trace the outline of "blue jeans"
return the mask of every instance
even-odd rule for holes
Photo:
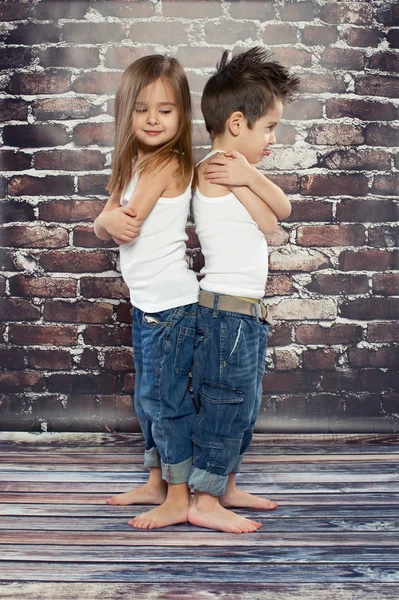
[[[198,306],[196,345],[193,367],[193,384],[194,398],[199,407],[199,413],[193,427],[193,469],[188,483],[198,490],[218,497],[225,493],[229,473],[239,472],[242,459],[250,444],[256,419],[260,409],[262,394],[262,381],[265,365],[268,331],[268,325],[257,317]],[[216,306],[218,294],[214,296]]]
[[[177,484],[187,482],[192,466],[192,427],[197,414],[188,388],[193,356],[197,304],[193,304],[174,308],[157,313],[145,313],[137,308],[133,308],[133,346],[135,369],[135,387],[134,406],[144,435],[146,446],[144,464],[147,468],[162,467],[162,476],[168,483]]]

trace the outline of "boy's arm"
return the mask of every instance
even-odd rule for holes
[[[141,222],[135,217],[137,216],[133,209],[120,206],[120,194],[113,192],[102,211],[94,221],[94,232],[99,239],[106,240],[114,239],[118,244],[129,243],[138,236],[141,228]]]
[[[205,177],[214,183],[231,186],[246,186],[268,206],[278,219],[283,219],[288,217],[291,212],[291,205],[288,199],[282,190],[254,167],[248,163],[244,156],[237,152],[233,151],[217,155],[211,158],[204,172]]]

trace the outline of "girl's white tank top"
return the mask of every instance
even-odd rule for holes
[[[191,196],[191,182],[184,193],[174,198],[168,198],[160,197],[148,216],[144,221],[139,235],[135,240],[128,244],[120,246],[120,259],[122,275],[130,291],[130,299],[132,304],[144,312],[153,313],[188,304],[194,303],[198,301],[199,288],[196,276],[189,268],[185,257],[187,236],[186,231],[186,224],[189,211]],[[120,202],[123,207],[129,201],[137,184],[139,175],[137,171],[123,192]]]
[[[200,282],[200,288],[206,291],[222,294],[259,299],[265,295],[265,287],[268,274],[268,252],[267,245],[264,235],[243,205],[233,193],[218,197],[206,197],[196,188],[193,197],[193,209],[196,228],[205,262],[205,267],[200,271],[205,276]],[[198,163],[199,164],[222,150],[214,150]]]

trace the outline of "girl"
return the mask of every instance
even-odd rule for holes
[[[188,84],[183,68],[176,59],[160,55],[142,57],[130,65],[123,74],[116,96],[116,124],[115,147],[111,178],[108,189],[112,195],[94,225],[96,236],[105,240],[112,238],[120,245],[121,272],[129,288],[133,312],[133,346],[135,369],[135,409],[144,435],[146,447],[144,465],[151,470],[146,485],[109,499],[107,504],[155,504],[159,506],[131,520],[129,524],[137,528],[157,528],[186,521],[190,498],[187,483],[192,463],[191,432],[196,413],[187,387],[193,352],[198,293],[197,279],[185,260],[186,240],[185,228],[190,204],[193,167],[191,136],[191,104]]]

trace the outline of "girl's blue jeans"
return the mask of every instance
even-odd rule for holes
[[[256,316],[250,316],[216,309],[218,294],[215,294],[215,308],[198,307],[196,343],[193,368],[193,384],[194,398],[199,407],[199,413],[193,428],[193,470],[188,483],[196,490],[209,493],[214,496],[222,496],[225,492],[229,473],[240,471],[241,461],[251,442],[254,426],[260,409],[262,394],[262,379],[264,374],[268,332],[268,325]]]
[[[174,308],[156,313],[145,313],[137,308],[133,308],[133,346],[135,369],[135,408],[144,436],[146,446],[144,464],[146,468],[161,467],[163,479],[172,484],[187,483],[192,466],[192,430],[196,415],[195,407],[188,389],[193,357],[197,308],[197,303]]]

